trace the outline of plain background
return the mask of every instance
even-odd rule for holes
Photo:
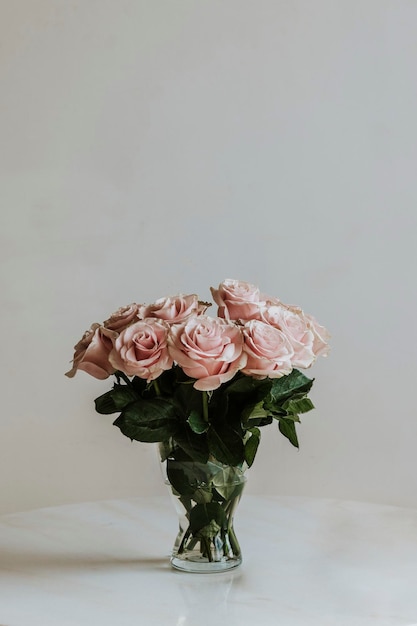
[[[0,509],[5,512],[78,501],[164,492],[153,445],[129,442],[112,424],[112,417],[95,414],[92,399],[110,389],[110,381],[98,381],[81,372],[72,381],[65,377],[75,344],[87,327],[132,301],[147,303],[169,294],[197,292],[202,299],[210,299],[209,287],[229,277],[256,283],[262,290],[313,313],[332,332],[332,354],[310,370],[316,379],[311,396],[317,408],[305,416],[299,429],[300,451],[294,450],[272,425],[264,435],[256,463],[249,475],[248,492],[353,499],[417,507],[416,330],[417,2],[405,0],[0,0],[0,84],[1,328]]]

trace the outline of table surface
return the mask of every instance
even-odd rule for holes
[[[168,556],[177,532],[177,520],[170,498],[164,497],[93,502],[42,509],[0,517],[0,626],[217,626],[222,623],[231,626],[417,626],[417,510],[347,501],[283,497],[265,497],[244,495],[235,518],[235,528],[245,560],[240,568],[219,574],[190,574],[171,569]]]

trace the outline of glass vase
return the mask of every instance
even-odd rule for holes
[[[243,469],[222,464],[212,457],[205,463],[194,461],[179,451],[172,450],[167,444],[160,444],[159,448],[165,482],[170,491],[179,520],[179,531],[175,541],[171,557],[171,563],[174,568],[184,571],[205,573],[225,571],[240,565],[242,561],[241,551],[233,525],[236,508],[240,500],[246,480]]]

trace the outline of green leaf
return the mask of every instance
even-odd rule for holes
[[[272,413],[271,412],[271,416],[267,418],[257,419],[250,419],[245,425],[246,430],[250,430],[253,428],[258,427],[258,428],[266,426],[272,423],[273,419],[276,415]]]
[[[307,393],[311,389],[314,379],[310,379],[308,378],[298,370],[294,369],[291,373],[280,378],[273,379],[270,394],[272,402],[277,403],[281,402],[286,399],[291,397],[294,393],[301,392]]]
[[[191,533],[195,536],[202,536],[213,537],[222,528],[227,528],[227,522],[223,507],[217,502],[206,503],[198,504],[191,509],[189,517],[190,524],[189,525]]]
[[[256,392],[259,398],[263,397],[267,395],[271,387],[272,383],[270,379],[265,379],[261,380],[255,379],[249,376],[242,375],[241,377],[237,378],[230,383],[226,388],[226,393],[243,394],[252,394]]]
[[[173,395],[173,390],[175,383],[175,374],[172,367],[170,370],[166,370],[155,380],[162,396],[169,397]],[[151,383],[146,383],[147,388],[149,389],[154,397],[158,394],[155,393],[155,388],[151,381]],[[141,384],[141,380],[136,377],[132,380],[135,382],[137,381],[137,384]]]
[[[197,434],[201,434],[206,432],[208,428],[208,423],[205,421],[203,416],[196,410],[192,410],[188,418],[187,422],[192,430]]]
[[[170,440],[165,440],[162,442],[160,442],[159,450],[161,462],[163,462],[167,460],[173,452],[173,444],[172,439],[168,439]]]
[[[279,418],[279,429],[282,434],[290,441],[293,446],[299,448],[299,445],[295,425],[294,421],[287,418]]]
[[[224,423],[210,426],[207,432],[207,439],[210,452],[218,461],[227,465],[235,466],[238,465],[244,461],[244,447],[242,437],[234,430]]]
[[[251,467],[254,461],[258,448],[260,442],[260,438],[261,434],[259,428],[252,428],[251,431],[251,435],[245,444],[244,451],[245,456],[245,460],[248,466]]]
[[[191,495],[197,487],[196,481],[194,476],[187,473],[181,463],[167,459],[167,476],[170,483],[179,495]]]
[[[240,410],[236,403],[229,403],[229,398],[223,387],[220,387],[212,392],[209,399],[208,406],[208,423],[221,423],[225,421],[231,423],[237,418],[240,424]]]
[[[197,434],[193,432],[187,423],[181,424],[175,435],[175,443],[187,454],[189,458],[197,462],[206,463],[209,456],[209,450],[206,436]]]
[[[167,440],[177,432],[178,428],[178,424],[175,405],[167,399],[159,398],[155,398],[150,400],[140,400],[128,406],[115,421],[114,425],[120,428],[121,432],[132,440],[136,440],[144,442],[159,442]]]
[[[192,498],[196,503],[201,504],[211,502],[213,498],[213,493],[211,488],[206,486],[201,485],[192,495]]]
[[[280,415],[275,416],[274,415],[275,419],[280,420],[285,419],[290,420],[293,422],[301,423],[298,415],[296,414],[285,414],[284,416]]]
[[[242,419],[244,425],[248,420],[269,418],[271,412],[264,409],[264,402],[260,401],[254,405],[251,405],[245,408],[242,413]]]
[[[225,500],[229,500],[236,497],[242,493],[245,483],[245,479],[242,471],[239,468],[227,466],[229,467],[222,467],[214,476],[212,482],[220,496]]]
[[[200,413],[202,409],[202,392],[194,389],[191,382],[179,382],[174,389],[174,398],[180,408],[180,413],[185,422],[193,412]]]
[[[138,395],[129,385],[121,385],[115,384],[113,389],[95,399],[95,408],[98,413],[103,414],[109,414],[119,412],[133,402],[138,401]]]
[[[209,468],[204,464],[196,462],[190,461],[181,462],[174,459],[167,459],[167,476],[171,485],[180,495],[197,496],[196,501],[211,501],[211,496],[210,489],[207,489],[207,486],[210,482],[211,477]],[[202,490],[210,493],[198,494]]]
[[[304,397],[300,399],[290,399],[285,402],[282,406],[286,410],[288,414],[292,414],[305,413],[313,409],[314,409],[314,405],[309,398]]]
[[[143,393],[151,388],[151,384],[147,383],[148,382],[144,379],[134,376],[132,380],[131,379],[131,383],[138,395],[141,397]]]

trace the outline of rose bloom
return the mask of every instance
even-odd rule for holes
[[[117,332],[105,328],[99,324],[94,323],[89,330],[85,332],[82,338],[74,348],[73,368],[65,375],[71,378],[75,375],[78,369],[84,371],[94,377],[103,380],[109,377],[115,370],[109,361],[109,355],[113,347],[113,341],[117,336]]]
[[[292,360],[294,351],[289,340],[282,331],[269,324],[259,320],[249,320],[243,327],[244,345],[243,349],[247,356],[247,362],[242,372],[255,378],[262,379],[267,377],[276,378],[289,374],[292,370]]]
[[[145,379],[149,382],[159,377],[162,372],[171,368],[173,363],[172,359],[168,352],[167,341],[168,327],[164,322],[150,318],[139,321],[129,326],[115,339],[113,349],[109,355],[109,359],[114,368],[121,371],[130,376],[136,376]]]
[[[239,327],[234,324],[219,318],[213,318],[204,315],[197,317],[193,317],[183,324],[171,327],[169,342],[169,349],[173,358],[183,370],[187,376],[197,379],[194,384],[194,388],[201,391],[210,391],[216,389],[226,382],[233,378],[237,371],[243,367],[246,361],[246,355],[242,352],[243,344],[243,338]]]
[[[261,300],[259,289],[254,285],[247,282],[231,279],[227,279],[219,285],[218,289],[211,288],[211,292],[214,300],[218,306],[218,315],[222,318],[236,320],[243,320],[258,319],[260,307],[266,303]]]
[[[141,307],[140,312],[142,318],[146,318],[151,317],[163,320],[170,324],[182,323],[192,316],[203,314],[209,304],[200,302],[196,294],[184,295],[180,294],[172,297],[171,296],[158,299],[157,301],[150,305]]]
[[[327,356],[330,349],[328,343],[330,338],[330,334],[326,328],[319,324],[315,318],[311,315],[305,314],[307,320],[310,328],[314,335],[313,350],[315,356]]]
[[[309,368],[315,360],[315,354],[313,350],[314,334],[310,327],[309,323],[302,311],[296,307],[288,307],[284,305],[275,305],[264,308],[261,313],[262,320],[281,330],[289,340],[292,346],[294,353],[292,360],[293,367]]]
[[[104,327],[118,332],[119,333],[121,332],[131,324],[139,320],[138,311],[139,313],[139,306],[133,302],[132,304],[119,308],[116,312],[111,315],[109,319],[105,320],[103,324]]]

